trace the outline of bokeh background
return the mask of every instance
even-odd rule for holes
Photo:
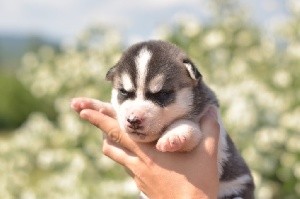
[[[204,78],[217,94],[220,101],[223,118],[227,129],[251,168],[256,184],[256,197],[260,199],[293,199],[300,198],[300,48],[300,1],[296,0],[242,0],[200,0],[170,1],[148,0],[143,1],[73,0],[56,1],[44,0],[0,0],[0,198],[7,199],[100,198],[134,198],[137,194],[136,188],[121,167],[101,154],[101,135],[96,128],[79,119],[77,115],[69,108],[70,99],[77,96],[92,97],[107,101],[110,97],[110,86],[104,79],[107,69],[115,63],[124,49],[134,42],[149,39],[163,39],[177,44],[187,52],[197,65]]]

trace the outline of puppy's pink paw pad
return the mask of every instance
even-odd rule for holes
[[[175,135],[168,138],[163,139],[159,139],[157,144],[156,147],[159,151],[166,152],[174,152],[179,150],[182,149],[186,141],[186,137],[182,136]]]

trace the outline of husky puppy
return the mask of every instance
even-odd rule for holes
[[[146,41],[134,45],[125,51],[117,64],[109,70],[106,76],[107,80],[112,81],[113,85],[111,102],[117,113],[117,118],[120,125],[130,136],[135,142],[151,142],[156,141],[156,148],[162,152],[189,151],[193,149],[200,141],[203,134],[199,127],[199,120],[208,107],[213,106],[218,109],[218,101],[215,95],[206,85],[203,81],[202,76],[193,63],[184,52],[174,45],[163,41]],[[237,198],[249,199],[254,198],[254,184],[250,171],[223,127],[219,112],[218,119],[221,127],[218,154],[218,169],[220,184],[218,198],[222,199]]]

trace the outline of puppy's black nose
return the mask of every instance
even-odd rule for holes
[[[133,117],[131,117],[127,118],[127,122],[131,125],[128,127],[135,129],[141,128],[140,127],[140,126],[142,122],[143,121],[139,118],[135,116]]]
[[[126,120],[131,124],[139,124],[137,125],[141,124],[142,121],[140,121],[142,120],[137,117],[130,117]]]

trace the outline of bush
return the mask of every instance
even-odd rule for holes
[[[227,12],[220,10],[221,15],[212,20],[209,25],[190,20],[165,29],[162,38],[176,43],[184,49],[197,64],[204,78],[217,94],[220,99],[225,126],[253,171],[257,188],[256,193],[257,198],[299,198],[300,158],[299,132],[300,104],[299,83],[300,65],[299,44],[300,21],[299,10],[295,12],[278,37],[269,38],[260,29],[250,23],[238,12]],[[45,47],[35,54],[31,53],[26,54],[23,60],[24,65],[19,77],[33,95],[54,101],[54,109],[57,114],[57,122],[51,122],[41,113],[32,114],[25,124],[15,131],[13,137],[0,140],[0,198],[126,198],[136,194],[134,187],[123,172],[114,164],[102,155],[99,146],[101,141],[96,128],[81,121],[69,108],[70,98],[77,96],[88,96],[108,101],[110,86],[103,80],[107,69],[114,64],[119,57],[123,46],[120,35],[109,29],[96,27],[86,31],[74,46],[66,47],[62,54],[55,54],[51,48]]]
[[[28,90],[28,89],[23,86],[15,76],[9,73],[2,73],[0,76],[0,91],[1,95],[0,106],[0,129],[7,130],[19,127],[27,118],[31,112],[42,112],[46,113],[49,118],[53,120],[55,115],[55,114],[51,108],[51,104],[44,99],[42,104],[40,99],[38,99],[33,96]]]

